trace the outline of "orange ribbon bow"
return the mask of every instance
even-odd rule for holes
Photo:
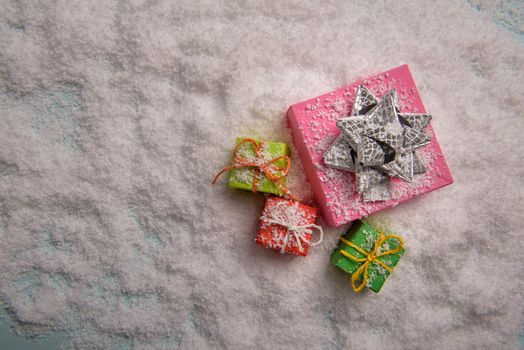
[[[255,172],[253,177],[252,186],[252,191],[256,192],[258,182],[260,173],[261,172],[265,175],[267,179],[275,183],[282,191],[284,195],[294,200],[297,200],[284,185],[279,182],[286,177],[290,169],[291,161],[290,157],[286,155],[280,156],[266,161],[263,156],[262,152],[264,140],[262,140],[258,143],[254,140],[250,138],[244,138],[234,147],[232,165],[224,168],[216,175],[212,182],[213,187],[215,185],[218,179],[223,173],[233,169],[248,167],[253,167]],[[255,154],[254,160],[248,159],[240,155],[238,151],[241,146],[247,143],[251,143]],[[285,166],[279,166],[275,164],[277,162],[283,158],[286,162]]]

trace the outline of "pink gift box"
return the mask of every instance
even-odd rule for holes
[[[288,123],[292,130],[293,140],[303,164],[309,182],[314,192],[324,219],[329,226],[335,227],[397,204],[413,197],[439,188],[451,184],[453,180],[430,124],[425,131],[432,136],[430,143],[417,151],[420,158],[424,160],[427,170],[424,174],[416,175],[413,183],[391,177],[391,189],[392,199],[387,201],[365,202],[360,194],[355,191],[355,174],[351,172],[328,167],[324,164],[323,154],[340,133],[335,123],[338,118],[346,117],[350,114],[358,85],[363,84],[379,98],[394,87],[397,92],[400,112],[426,113],[407,64],[369,78],[365,79],[312,99],[292,105],[287,112]]]

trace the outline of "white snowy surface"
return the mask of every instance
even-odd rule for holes
[[[523,342],[523,265],[524,153],[522,3],[490,1],[274,1],[249,3],[245,1],[1,1],[0,15],[0,296],[21,330],[34,335],[61,329],[78,348],[164,348],[461,349],[518,349]],[[236,136],[256,136],[291,142],[283,115],[289,105],[404,63],[409,64],[456,183],[373,217],[404,237],[407,251],[380,293],[353,294],[348,277],[329,263],[329,256],[346,227],[327,229],[324,244],[311,248],[307,258],[280,255],[253,243],[264,196],[227,189],[224,178],[214,190],[209,184],[215,173],[228,163]],[[294,156],[291,188],[311,200],[299,160]]]

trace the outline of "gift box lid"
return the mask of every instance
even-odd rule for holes
[[[287,112],[288,123],[292,131],[293,141],[301,160],[309,182],[314,192],[323,217],[329,226],[339,226],[383,209],[394,206],[413,197],[451,184],[453,180],[431,125],[426,128],[427,135],[431,135],[431,142],[417,151],[427,170],[424,174],[416,175],[412,183],[396,178],[391,178],[390,189],[393,197],[389,200],[365,202],[362,196],[356,192],[355,173],[328,167],[323,160],[323,155],[340,134],[336,124],[337,120],[350,115],[358,86],[362,84],[379,98],[392,89],[396,90],[401,113],[427,113],[408,66],[404,65],[359,81],[317,97],[292,105]]]

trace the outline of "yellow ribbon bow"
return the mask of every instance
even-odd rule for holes
[[[378,238],[375,242],[373,249],[369,252],[367,252],[349,241],[340,236],[342,242],[365,256],[364,258],[358,258],[350,254],[343,250],[341,250],[341,254],[353,261],[363,264],[352,274],[351,279],[352,288],[355,292],[359,292],[363,289],[367,282],[368,274],[368,268],[371,263],[379,265],[391,273],[394,270],[378,259],[380,257],[397,253],[403,249],[403,241],[401,237],[394,235],[385,235],[380,232]],[[399,243],[398,247],[378,254],[379,248],[389,239],[396,239]],[[360,279],[361,274],[363,279],[358,287],[355,282]]]

